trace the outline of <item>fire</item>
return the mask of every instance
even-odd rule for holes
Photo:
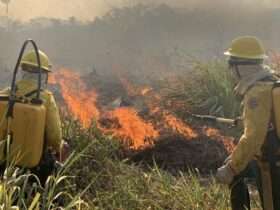
[[[53,74],[49,81],[50,84],[59,84],[63,98],[69,111],[73,114],[73,116],[79,120],[84,128],[88,128],[91,124],[92,120],[98,121],[101,115],[97,107],[97,101],[98,95],[95,90],[88,90],[85,84],[82,80],[79,74],[67,69],[61,69]],[[101,124],[99,128],[105,132],[109,132],[118,137],[130,142],[130,147],[136,149],[144,146],[151,145],[151,141],[155,139],[159,136],[159,132],[154,128],[152,124],[146,122],[140,118],[136,110],[132,108],[119,107],[112,111],[108,111],[101,114],[106,118],[106,123],[111,122],[115,125],[109,128]],[[129,94],[135,94],[134,88],[126,79],[121,79],[123,85],[130,90]]]
[[[152,91],[154,89],[147,87],[143,89],[141,93],[145,92],[145,94],[142,94],[143,96],[149,92],[149,97],[146,97],[146,102],[150,110],[150,115],[155,118],[159,121],[164,123],[163,127],[167,128],[182,135],[188,139],[192,139],[197,138],[199,134],[189,125],[187,123],[180,119],[175,116],[167,110],[159,106],[159,104],[161,104],[162,99],[160,95]]]
[[[214,128],[206,127],[203,128],[203,133],[207,136],[223,143],[228,152],[230,152],[230,153],[234,150],[235,146],[235,142],[234,144],[235,139],[233,137],[229,137],[222,135],[220,131]]]
[[[49,80],[50,84],[59,84],[60,88],[61,88],[62,96],[69,110],[73,115],[77,119],[81,122],[81,125],[85,128],[89,128],[93,120],[98,120],[99,116],[99,111],[96,106],[97,98],[98,96],[94,89],[88,91],[85,85],[81,79],[78,73],[76,73],[67,69],[61,69],[52,75]]]
[[[116,136],[121,137],[126,141],[130,143],[130,147],[134,149],[138,149],[152,144],[151,140],[152,140],[156,139],[159,135],[158,131],[155,129],[151,123],[148,123],[141,119],[135,109],[131,108],[126,108],[122,107],[109,112],[107,117],[110,119],[116,119],[118,122],[119,126],[116,127],[118,128],[113,128],[106,130],[111,132]]]
[[[167,126],[168,126],[173,130],[179,133],[189,139],[195,138],[199,136],[198,135],[191,127],[181,120],[177,118],[173,115],[169,113],[165,113],[164,116],[164,121],[165,121]]]
[[[206,135],[207,136],[221,137],[222,136],[219,130],[213,128],[207,127],[205,127],[204,130],[204,132]]]
[[[95,120],[99,129],[104,133],[117,137],[127,144],[132,149],[138,149],[153,145],[154,141],[159,138],[161,134],[166,134],[166,131],[173,133],[181,134],[188,140],[193,140],[201,136],[207,136],[223,143],[229,152],[234,148],[233,140],[228,137],[224,137],[217,129],[206,127],[202,129],[193,127],[181,119],[176,117],[168,108],[161,105],[163,100],[160,94],[154,91],[152,87],[144,86],[138,87],[130,82],[127,78],[119,76],[120,83],[125,89],[132,102],[135,98],[143,100],[143,110],[140,108],[137,109],[130,105],[130,107],[120,107],[121,103],[112,110],[112,106],[102,105],[98,99],[99,94],[103,97],[102,93],[97,93],[94,87],[89,88],[78,73],[67,69],[61,69],[50,76],[49,83],[60,87],[62,97],[63,97],[67,112],[72,114],[75,118],[79,120],[83,128],[89,128],[93,120]],[[174,108],[174,104],[170,104],[170,107]],[[177,107],[183,107],[180,103]]]

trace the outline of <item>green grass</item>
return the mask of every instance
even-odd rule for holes
[[[225,186],[217,185],[212,177],[201,183],[202,178],[197,175],[192,175],[191,173],[181,174],[176,177],[159,169],[156,165],[152,166],[148,169],[144,169],[132,163],[124,158],[123,149],[117,140],[102,136],[97,130],[92,129],[88,132],[83,132],[74,125],[73,129],[68,128],[69,133],[76,133],[78,137],[72,138],[72,146],[79,147],[81,144],[85,146],[90,137],[92,137],[90,146],[87,147],[87,151],[79,161],[78,160],[71,170],[76,175],[74,191],[79,191],[88,185],[88,183],[93,183],[83,198],[87,201],[91,209],[105,209],[103,210],[120,209],[135,210],[139,209],[164,210],[168,209],[181,210],[199,209],[203,210],[224,209],[228,209],[228,194]],[[81,151],[84,148],[80,147]]]
[[[59,172],[56,176],[51,176],[45,188],[43,188],[38,184],[29,185],[28,179],[32,174],[23,174],[13,168],[9,168],[9,174],[4,181],[5,190],[0,191],[0,209],[12,209],[12,206],[21,209],[57,209],[79,209],[102,210],[141,210],[145,209],[154,210],[201,210],[224,210],[229,209],[229,193],[226,186],[218,185],[213,178],[204,178],[192,173],[183,173],[173,176],[154,165],[147,169],[132,163],[126,159],[122,147],[117,140],[108,137],[102,136],[98,130],[94,128],[84,131],[74,121],[66,120],[64,126],[64,134],[70,141],[71,146],[77,149],[68,160],[64,169]]]
[[[62,210],[78,209],[82,209],[88,206],[81,198],[84,192],[83,191],[77,192],[74,194],[69,193],[71,186],[71,177],[66,174],[71,166],[77,159],[79,155],[72,154],[69,158],[65,164],[64,168],[58,171],[57,174],[50,176],[43,187],[37,177],[33,174],[28,171],[24,171],[18,168],[11,165],[5,170],[3,178],[1,179],[0,190],[0,209],[8,210],[12,209],[45,210],[64,209]]]
[[[170,98],[173,100],[184,100],[188,106],[186,106],[190,108],[196,112],[207,114],[215,115],[232,118],[239,116],[240,112],[240,102],[233,92],[234,84],[229,68],[224,60],[214,60],[206,61],[192,60],[192,66],[187,68],[183,75],[180,75],[177,79],[177,84],[165,82],[166,89],[169,90],[166,98]]]

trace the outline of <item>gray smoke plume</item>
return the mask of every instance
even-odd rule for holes
[[[132,6],[140,3],[143,4],[151,4],[155,5],[162,4],[166,4],[173,7],[176,7],[192,9],[204,7],[205,8],[210,8],[224,9],[237,6],[250,8],[252,9],[265,6],[271,6],[275,7],[280,5],[280,2],[277,0],[241,0],[243,1],[230,0],[224,1],[226,0],[46,0],[14,0],[10,2],[10,0],[0,0],[4,3],[9,2],[10,14],[11,18],[18,19],[25,21],[29,20],[36,17],[47,17],[62,18],[66,19],[73,16],[79,19],[84,20],[93,20],[97,16],[101,16],[109,10],[113,8],[127,6]],[[0,15],[4,16],[6,11],[4,6],[0,7]]]

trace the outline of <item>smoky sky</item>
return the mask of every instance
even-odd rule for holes
[[[145,4],[161,4],[163,3],[173,7],[192,8],[201,7],[218,8],[223,9],[224,7],[228,7],[241,4],[248,8],[252,8],[258,6],[279,6],[280,4],[278,0],[11,0],[9,6],[9,16],[14,19],[25,21],[38,17],[45,17],[62,18],[66,19],[73,16],[81,20],[93,20],[96,16],[100,16],[102,15],[112,8],[117,7],[129,6],[140,3]],[[6,15],[6,9],[5,5],[1,3],[0,6],[0,15]]]

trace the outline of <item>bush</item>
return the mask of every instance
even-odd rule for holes
[[[186,70],[184,74],[177,78],[177,82],[175,83],[165,82],[165,87],[167,83],[168,92],[167,97],[177,100],[184,100],[188,107],[195,111],[200,113],[207,114],[215,115],[232,118],[239,116],[240,112],[240,102],[235,95],[233,90],[234,88],[234,84],[226,63],[225,61],[219,60],[213,60],[206,62],[199,61],[194,59],[191,63],[191,69]]]

